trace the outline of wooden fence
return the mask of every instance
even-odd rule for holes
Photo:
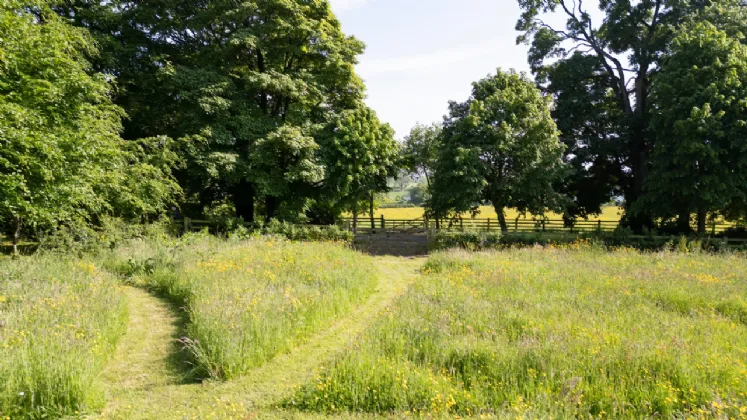
[[[370,217],[359,217],[358,222],[358,230],[387,229],[457,230],[491,232],[500,232],[501,228],[498,220],[489,218],[463,218],[435,221],[422,218],[418,219],[387,219],[383,216],[373,218],[373,224]],[[615,230],[619,227],[620,221],[607,221],[599,220],[595,221],[579,220],[569,226],[563,219],[542,219],[534,220],[521,218],[507,221],[508,232],[568,232],[573,233],[596,232],[610,232]],[[709,228],[709,234],[715,235],[737,226],[736,224],[722,223],[710,223]],[[353,221],[352,217],[338,220],[340,226],[352,230]]]
[[[439,221],[438,228],[434,220],[422,219],[388,219],[381,216],[374,218],[373,223],[370,218],[359,218],[357,232],[363,235],[375,233],[397,233],[418,232],[430,235],[437,231],[447,231],[500,232],[500,225],[496,219],[456,219]],[[580,234],[598,232],[613,232],[620,224],[616,221],[579,221],[572,226],[567,226],[563,220],[537,220],[515,219],[508,223],[509,232],[524,233],[542,233],[543,239],[563,241],[576,238]],[[208,230],[213,233],[217,233],[219,229],[215,222],[185,218],[175,221],[176,225],[185,232]],[[678,241],[679,236],[641,235],[629,235],[624,238],[644,242]],[[747,239],[720,237],[704,238],[711,242],[722,242],[728,246],[739,247],[747,247]],[[337,228],[352,230],[353,222],[352,218],[339,219],[336,226],[325,226],[303,225],[309,227],[316,227],[322,229]],[[709,229],[712,236],[722,233],[727,229],[736,227],[736,224],[719,223],[710,225]],[[258,227],[258,225],[245,222],[244,226],[250,229]]]

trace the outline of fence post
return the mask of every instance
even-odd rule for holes
[[[489,233],[491,230],[491,222],[489,217],[487,220],[487,232]]]
[[[385,217],[382,213],[381,218],[381,229],[385,229]]]
[[[600,220],[598,220],[598,230],[597,228],[598,233],[601,233],[602,231],[602,221]]]
[[[463,232],[464,229],[463,224],[463,219],[464,218],[460,217],[460,228]]]
[[[519,222],[518,216],[515,220],[515,232],[518,232],[518,220]]]
[[[546,230],[546,222],[544,218],[542,221],[542,231],[545,232]]]
[[[184,232],[187,233],[188,233],[191,228],[191,223],[189,218],[185,216],[184,221]]]

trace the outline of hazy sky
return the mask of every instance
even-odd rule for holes
[[[463,101],[469,96],[472,82],[484,77],[499,67],[506,69],[528,70],[526,45],[517,46],[515,40],[518,34],[513,28],[520,13],[516,0],[331,0],[335,12],[342,23],[344,32],[365,42],[367,47],[358,67],[358,73],[365,79],[368,90],[368,105],[375,109],[382,121],[390,123],[397,132],[398,139],[405,136],[416,122],[428,123],[441,120],[446,111],[449,100]]]

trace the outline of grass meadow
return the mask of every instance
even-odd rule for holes
[[[188,320],[186,334],[189,340],[185,343],[192,353],[198,376],[220,379],[231,379],[246,373],[298,344],[362,302],[377,288],[377,273],[371,258],[357,253],[338,243],[294,243],[282,240],[265,239],[226,241],[203,235],[189,235],[179,241],[171,244],[137,241],[116,251],[114,270],[132,277],[134,282],[156,290],[186,308]]]
[[[116,281],[111,275],[90,263],[56,256],[22,258],[18,260],[0,257],[0,418],[52,418],[100,409],[105,401],[99,381],[99,375],[126,326],[127,318],[127,306]]]
[[[285,402],[285,406],[318,413],[362,412],[379,414],[406,413],[433,415],[495,415],[499,417],[550,418],[747,418],[747,260],[742,256],[660,253],[655,254],[624,250],[606,252],[578,244],[567,249],[529,249],[470,254],[459,251],[434,254],[423,268],[423,277],[367,332],[360,343],[335,360]]]

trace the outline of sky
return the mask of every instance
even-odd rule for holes
[[[367,104],[376,111],[381,121],[390,123],[397,133],[397,138],[403,138],[417,122],[427,124],[442,120],[450,100],[463,101],[470,97],[471,83],[487,76],[498,68],[528,71],[526,45],[516,45],[517,33],[514,28],[520,13],[516,0],[331,0],[332,6],[346,34],[354,36],[368,45],[357,67],[358,74],[365,80],[368,91]]]

